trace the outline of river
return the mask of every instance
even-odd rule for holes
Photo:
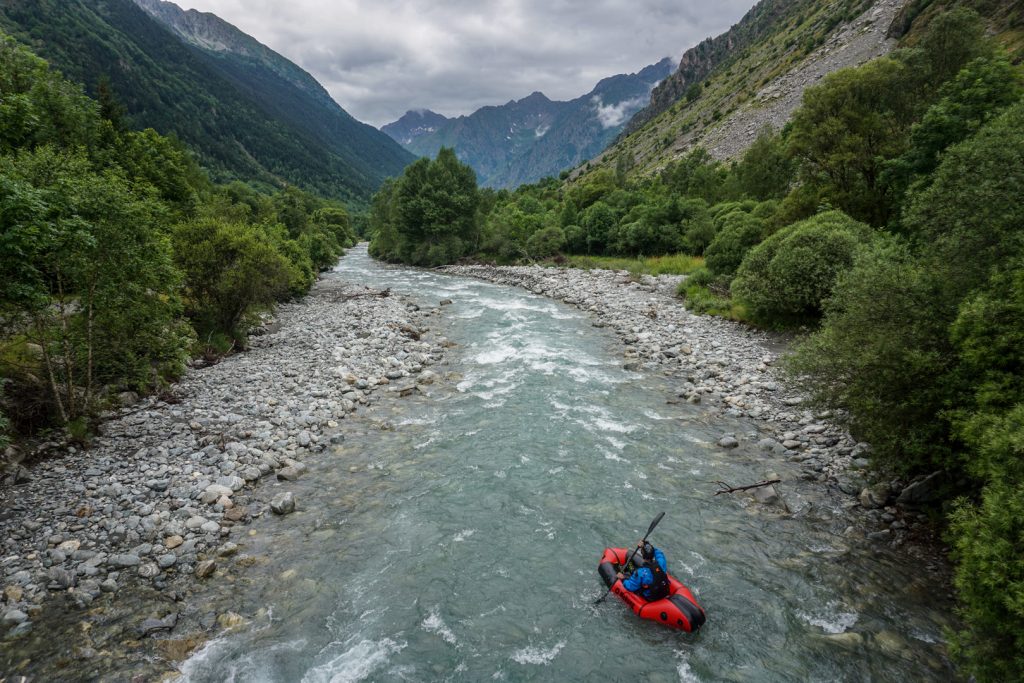
[[[387,399],[346,428],[346,443],[310,461],[311,473],[292,485],[301,511],[287,517],[258,520],[240,542],[246,553],[263,559],[216,599],[252,616],[245,625],[209,643],[182,666],[188,681],[555,681],[611,680],[676,681],[948,681],[953,675],[944,653],[942,629],[949,624],[950,600],[913,558],[849,533],[845,498],[829,496],[821,484],[801,480],[796,466],[744,447],[726,452],[715,444],[728,431],[756,443],[756,423],[710,415],[697,406],[665,403],[673,393],[670,378],[625,371],[618,340],[574,308],[515,289],[414,269],[378,265],[359,248],[344,258],[334,276],[409,296],[426,308],[449,298],[435,329],[456,343],[439,372],[459,374],[418,397]],[[670,571],[691,588],[709,615],[705,629],[691,636],[639,620],[614,596],[594,607],[603,589],[595,569],[604,546],[634,544],[660,510],[667,514],[651,538],[668,556]],[[716,480],[748,484],[776,474],[790,513],[762,506],[746,495],[714,496]]]

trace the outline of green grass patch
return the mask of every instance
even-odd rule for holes
[[[595,256],[566,256],[565,266],[590,270],[590,269],[624,270],[636,275],[687,275],[703,267],[704,263],[704,258],[685,254],[670,255],[653,257],[628,258]]]
[[[745,307],[728,296],[717,292],[713,289],[703,284],[685,281],[680,284],[677,294],[685,301],[686,307],[694,313],[712,315],[736,321],[748,322],[749,318]]]

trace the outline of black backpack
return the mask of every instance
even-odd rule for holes
[[[652,560],[646,564],[652,575],[652,581],[648,584],[642,584],[642,595],[649,601],[653,601],[662,599],[668,596],[670,592],[670,585],[667,574],[663,571],[658,563]]]

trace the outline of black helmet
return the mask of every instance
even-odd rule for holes
[[[649,560],[653,559],[654,555],[654,549],[653,545],[649,542],[645,542],[641,550],[641,554],[644,560]]]

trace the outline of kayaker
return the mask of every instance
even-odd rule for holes
[[[670,591],[670,587],[667,574],[667,563],[664,553],[649,542],[638,542],[639,558],[634,560],[635,570],[627,577],[621,572],[617,572],[617,578],[623,581],[623,585],[626,589],[638,594],[648,601],[658,600],[667,596]]]

